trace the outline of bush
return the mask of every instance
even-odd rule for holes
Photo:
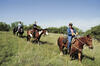
[[[53,33],[59,33],[59,28],[54,27],[45,28],[48,30],[48,32]]]
[[[0,22],[0,31],[9,31],[10,29],[10,25],[7,24],[3,22]]]
[[[54,27],[51,27],[47,28],[48,32],[55,33],[60,33],[67,34],[67,31],[68,27],[66,26],[62,26],[58,28]],[[84,34],[83,33],[83,31],[76,27],[74,27],[79,34],[80,35]]]
[[[88,34],[92,36],[94,36],[92,37],[100,41],[100,25],[96,25],[98,26],[92,27],[89,31],[88,29],[85,33],[85,35]]]

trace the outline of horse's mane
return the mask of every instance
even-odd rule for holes
[[[76,39],[76,40],[80,42],[80,45],[83,45],[85,40],[87,39],[85,38],[87,37],[83,36]]]

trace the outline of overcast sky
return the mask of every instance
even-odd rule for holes
[[[59,27],[64,25],[68,26],[68,23],[71,21],[74,25],[75,26],[83,30],[84,31],[85,31],[96,25],[100,24],[100,0],[0,0],[0,21],[7,22],[5,23],[11,24],[11,23],[16,21],[20,21],[24,22],[25,25],[33,24],[35,20],[36,21],[37,21],[40,26],[42,26],[42,28],[51,27]]]

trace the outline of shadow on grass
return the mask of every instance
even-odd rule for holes
[[[27,40],[27,36],[23,36],[20,38],[26,38]]]
[[[84,58],[94,61],[95,59],[95,57],[91,57],[84,54],[85,55],[81,55],[83,56],[81,57],[83,61]],[[74,59],[71,60],[76,60],[77,59],[78,61],[78,53],[75,53],[74,55]]]
[[[46,41],[40,41],[39,43],[40,45],[47,44],[52,45],[54,44]],[[30,42],[33,42],[31,43],[38,44],[38,42],[34,40]]]
[[[95,60],[95,57],[91,57],[86,55],[84,55],[83,54],[82,59],[85,58],[89,59],[93,61]]]

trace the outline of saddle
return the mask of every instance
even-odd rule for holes
[[[76,40],[76,38],[73,38],[71,44],[74,44]]]
[[[67,43],[68,39],[67,37],[64,37],[63,42],[65,45]],[[76,40],[76,38],[73,38],[71,44],[74,44]]]

